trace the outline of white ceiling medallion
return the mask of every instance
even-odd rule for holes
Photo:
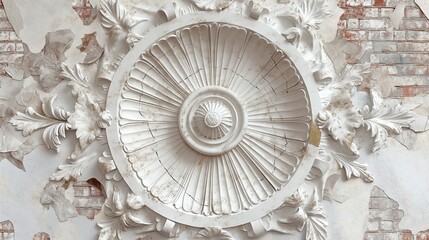
[[[178,0],[158,7],[154,0],[143,7],[133,1],[101,0],[97,6],[99,14],[87,29],[95,31],[85,35],[93,41],[83,60],[67,59],[76,29],[51,32],[46,35],[46,44],[41,53],[32,53],[26,48],[22,66],[8,66],[7,71],[13,79],[1,89],[0,114],[0,157],[23,169],[23,158],[41,144],[49,151],[59,152],[63,147],[72,152],[65,162],[51,175],[41,202],[47,206],[53,205],[60,221],[77,216],[63,189],[75,180],[82,180],[87,165],[98,164],[107,198],[96,220],[100,230],[99,239],[247,239],[251,238],[324,240],[328,239],[328,220],[321,201],[330,199],[329,193],[337,181],[358,177],[370,183],[374,180],[366,165],[358,162],[359,146],[355,141],[356,129],[364,127],[374,139],[373,152],[384,146],[389,134],[398,134],[415,120],[414,114],[398,105],[389,105],[375,88],[370,88],[360,106],[354,105],[359,85],[370,78],[369,64],[346,65],[341,53],[327,50],[317,31],[328,13],[324,0],[303,0],[282,4],[261,4],[245,0]],[[68,131],[75,131],[76,144],[74,148],[60,145]],[[327,28],[336,33],[336,20]],[[90,172],[91,177],[99,177],[99,172]],[[5,1],[6,9],[12,6]]]
[[[313,117],[311,102],[319,103],[318,95],[310,95],[305,85],[316,84],[313,78],[303,79],[291,58],[300,59],[301,71],[311,71],[303,64],[304,59],[281,35],[265,25],[235,14],[213,12],[209,13],[197,13],[163,24],[149,33],[150,39],[137,43],[122,61],[109,89],[107,109],[113,114],[112,126],[107,129],[107,139],[115,162],[133,192],[139,195],[150,209],[179,223],[197,227],[232,227],[245,224],[260,218],[277,208],[299,187],[309,171],[315,156],[306,156],[306,150],[310,136]],[[197,18],[202,23],[195,23]]]

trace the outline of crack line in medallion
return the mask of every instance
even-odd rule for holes
[[[304,83],[285,53],[262,36],[247,29],[225,24],[209,23],[186,27],[160,39],[146,49],[132,69],[121,90],[119,108],[119,136],[127,161],[139,178],[138,183],[147,190],[149,195],[144,197],[162,204],[172,211],[194,215],[219,216],[250,211],[263,201],[267,201],[286,186],[298,167],[309,136],[310,109]]]

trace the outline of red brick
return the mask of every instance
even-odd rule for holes
[[[33,237],[33,240],[49,240],[51,239],[49,235],[50,234],[48,234],[44,232],[38,232],[40,233],[36,233]]]
[[[397,41],[405,41],[406,39],[406,32],[404,31],[395,31],[394,34],[394,40]]]
[[[393,13],[394,9],[392,8],[380,8],[380,17],[384,18],[388,18],[391,13]]]
[[[365,17],[365,9],[362,7],[356,7],[354,8],[346,8],[344,12],[340,18],[341,19],[349,19],[353,18],[362,19]]]
[[[14,227],[11,221],[9,220],[5,221],[0,222],[0,232],[2,232],[9,233],[14,232]]]
[[[15,44],[13,43],[0,43],[0,52],[14,52],[15,50]]]
[[[385,5],[385,0],[374,0],[374,6],[385,6],[386,4]]]
[[[424,86],[412,85],[410,86],[400,86],[400,97],[413,97],[423,93],[427,93],[429,90],[429,86]]]
[[[383,240],[384,235],[382,234],[384,233],[365,233],[364,238],[363,240]]]
[[[347,24],[345,23],[347,23],[346,20],[340,20],[337,25],[338,26],[338,30],[344,30],[345,29]]]
[[[400,234],[400,236],[399,240],[414,240],[414,237],[411,231],[409,230],[402,230]]]
[[[425,31],[406,31],[406,40],[413,41],[429,41],[429,32]]]
[[[382,30],[391,27],[391,23],[390,20],[384,19],[363,19],[365,20],[360,20],[360,27],[363,31],[363,29],[374,30]]]
[[[403,64],[405,65],[400,65],[396,66],[399,75],[405,75],[403,76],[412,75],[424,75],[428,74],[428,66],[426,65],[417,65]]]
[[[365,8],[364,13],[365,18],[377,18],[379,15],[379,8]]]
[[[404,18],[420,18],[424,17],[424,15],[420,9],[421,8],[412,7],[409,7],[405,8],[405,13]]]
[[[413,20],[407,19],[401,21],[399,27],[400,29],[409,30],[427,30],[429,27],[429,20],[411,19]]]
[[[368,34],[368,40],[377,41],[389,41],[393,40],[393,33],[386,31],[369,31]]]
[[[343,31],[343,37],[347,40],[352,41],[365,40],[367,39],[365,31]]]
[[[429,240],[429,229],[427,230],[418,232],[416,235],[416,240]]]

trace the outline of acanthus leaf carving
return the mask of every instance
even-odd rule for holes
[[[357,162],[357,160],[359,157],[347,149],[342,148],[339,144],[330,139],[327,135],[322,132],[322,136],[321,145],[319,149],[319,155],[324,156],[336,161],[339,166],[344,169],[347,179],[350,179],[352,176],[361,178],[367,182],[373,182],[374,180],[373,176],[367,169],[367,165]]]
[[[387,137],[389,133],[397,134],[401,133],[403,127],[410,127],[410,123],[414,120],[416,116],[414,113],[404,109],[402,109],[400,105],[392,106],[385,105],[383,102],[383,98],[379,92],[372,90],[371,89],[370,94],[372,103],[372,107],[370,110],[369,106],[365,106],[362,111],[363,119],[364,119],[363,124],[367,131],[370,131],[371,137],[375,138],[374,139],[374,144],[371,150],[374,152],[379,149],[386,143]]]
[[[203,10],[214,11],[221,11],[227,8],[231,4],[231,0],[192,0],[193,3],[199,8]]]
[[[327,232],[328,222],[321,203],[318,198],[318,194],[316,190],[314,190],[313,195],[313,199],[308,205],[304,204],[304,200],[305,196],[303,190],[298,190],[295,194],[288,199],[290,207],[297,207],[296,212],[291,216],[285,219],[279,219],[278,222],[292,226],[297,230],[302,232],[305,228],[305,240],[327,240]]]
[[[113,160],[113,158],[109,150],[105,150],[102,154],[103,155],[98,158],[98,165],[102,173],[104,173],[107,180],[111,180],[118,181],[122,180],[122,177],[118,170],[117,171],[116,165]]]
[[[132,193],[125,193],[117,186],[109,182],[106,182],[106,188],[107,198],[105,204],[103,205],[101,213],[96,217],[98,226],[102,228],[100,231],[99,240],[121,239],[122,233],[128,228],[135,228],[139,230],[141,234],[145,233],[156,232],[160,227],[160,219],[150,219],[144,220],[143,217],[139,216],[139,212],[145,205],[141,198]]]
[[[27,130],[31,132],[46,128],[40,136],[44,139],[49,139],[48,148],[59,148],[59,137],[65,137],[65,130],[75,130],[79,141],[70,157],[51,177],[54,182],[79,178],[90,162],[98,160],[98,165],[108,182],[108,198],[98,218],[98,224],[101,228],[100,239],[117,239],[129,227],[144,235],[155,233],[168,237],[177,237],[177,223],[156,214],[157,209],[149,206],[153,198],[165,205],[172,203],[169,211],[188,212],[192,215],[222,215],[225,219],[242,211],[251,211],[261,202],[267,201],[276,193],[289,185],[289,180],[296,170],[305,149],[312,117],[310,103],[314,100],[305,86],[308,82],[300,77],[299,66],[286,55],[280,55],[282,49],[256,29],[229,21],[196,23],[192,22],[161,37],[148,48],[139,50],[145,51],[120,90],[116,85],[113,91],[128,90],[118,95],[124,98],[117,103],[120,107],[111,113],[106,109],[107,89],[121,61],[127,53],[149,30],[156,15],[165,14],[167,21],[191,13],[206,18],[200,10],[235,12],[252,21],[258,20],[275,29],[298,50],[320,85],[332,79],[321,91],[323,111],[319,115],[318,122],[324,134],[331,142],[322,145],[307,179],[310,183],[324,181],[323,175],[336,163],[345,171],[346,178],[360,177],[369,182],[374,181],[366,165],[357,162],[357,146],[353,143],[355,129],[363,125],[368,127],[375,117],[363,120],[362,113],[368,118],[372,113],[367,106],[362,112],[353,106],[351,98],[369,70],[359,66],[346,69],[336,77],[316,31],[328,13],[323,0],[305,0],[282,6],[280,13],[253,1],[207,0],[177,1],[164,5],[159,11],[149,8],[148,14],[131,12],[117,0],[100,0],[100,21],[108,36],[103,52],[100,46],[84,64],[70,68],[63,64],[60,76],[59,67],[70,42],[62,41],[59,55],[45,47],[46,51],[24,57],[26,70],[10,69],[9,73],[18,79],[27,75],[41,76],[40,84],[47,91],[56,91],[55,86],[63,78],[68,79],[72,94],[77,98],[74,112],[49,111],[40,115],[35,107],[29,108],[37,118],[59,119],[60,123]],[[203,226],[198,226],[196,239],[231,239],[239,226],[250,237],[261,237],[269,231],[287,235],[292,232],[283,225],[290,225],[298,231],[305,231],[306,239],[323,240],[327,238],[327,220],[315,190],[312,202],[303,192],[299,190],[279,208],[253,221],[234,226],[215,227],[203,218]],[[123,145],[128,160],[151,197],[145,206],[145,198],[131,193],[116,166],[117,155],[106,146],[107,137],[102,134],[112,123],[117,124],[121,135],[117,142]],[[228,135],[247,112],[251,116],[242,143],[228,155],[215,156],[225,150],[206,153],[214,148],[204,148],[205,143],[213,144]],[[180,105],[200,88],[207,92],[221,92],[223,96],[207,95],[206,101],[198,102],[198,112],[184,125],[193,128],[178,134],[176,114],[184,108]],[[1,147],[17,159],[34,149],[11,141]],[[219,82],[230,81],[239,96],[246,95],[246,109],[241,108],[241,99],[220,88],[210,88]],[[382,130],[376,129],[379,135],[408,125],[404,123],[383,124],[375,120]],[[172,158],[165,146],[154,150],[160,144],[173,147],[182,162]],[[189,134],[195,134],[199,142],[182,142]],[[264,74],[259,71],[253,72],[256,59]],[[287,81],[273,81],[280,76],[287,76]],[[290,217],[286,208],[297,209]],[[93,75],[88,73],[94,65],[98,66]],[[266,91],[264,97],[257,96],[262,88]],[[283,112],[288,118],[292,112],[293,117],[284,122]],[[282,124],[295,122],[286,129]],[[32,102],[24,98],[23,105]],[[195,227],[192,222],[180,222]],[[184,146],[191,146],[190,151],[184,150]],[[194,150],[198,151],[193,155],[187,153]],[[287,11],[295,6],[297,11]],[[241,91],[244,87],[253,91]],[[231,119],[238,122],[231,125]]]
[[[314,195],[316,199],[311,203],[310,207],[307,211],[306,237],[306,240],[326,240],[327,238],[327,231],[328,223],[326,215],[324,212],[322,203],[317,199],[317,193],[314,194],[316,195]]]
[[[106,43],[104,53],[101,58],[98,69],[97,78],[109,80],[113,77],[113,74],[125,54],[133,47],[134,43],[141,39],[140,35],[132,31],[133,27],[142,22],[149,21],[147,18],[137,18],[128,11],[124,6],[120,4],[118,0],[102,0],[100,3],[101,24],[109,36],[108,40]]]
[[[110,35],[120,34],[120,31],[126,32],[128,33],[131,29],[133,27],[139,23],[143,21],[147,21],[149,20],[144,18],[142,19],[135,19],[124,6],[120,4],[118,0],[102,0],[100,4],[101,6],[100,10],[101,16],[101,24],[104,28],[108,30]]]
[[[325,1],[321,0],[302,0],[304,1],[300,1],[300,4],[298,8],[297,6],[297,12],[296,18],[298,22],[300,22],[301,26],[308,28],[318,29],[320,24],[323,22],[323,18],[329,13],[326,8]],[[292,15],[293,17],[293,12]]]
[[[76,98],[78,103],[82,104],[91,105],[97,104],[100,105],[104,105],[106,100],[106,90],[98,83],[91,79],[85,71],[81,64],[76,64],[73,68],[69,68],[67,65],[63,64],[62,65],[61,77],[69,80],[68,85],[72,88],[72,93]]]
[[[203,239],[211,240],[215,240],[213,239],[220,240],[234,240],[234,239],[231,234],[219,227],[206,227],[198,232],[196,236],[195,235],[194,240],[205,240]]]
[[[80,146],[83,150],[89,145],[96,139],[97,139],[103,129],[110,125],[112,117],[108,111],[102,111],[98,104],[94,104],[89,106],[81,104],[77,102],[75,106],[75,112],[71,113],[70,117],[68,121],[71,127],[76,130],[76,136],[79,140]]]
[[[341,144],[345,144],[355,155],[359,154],[357,147],[353,142],[356,133],[355,129],[362,125],[362,117],[360,113],[358,108],[354,107],[350,99],[346,97],[347,98],[338,98],[335,102],[331,102],[325,109],[318,114],[317,122],[320,128],[325,128],[328,132],[330,136]]]
[[[79,176],[82,175],[83,170],[85,169],[90,161],[96,161],[102,154],[103,150],[99,150],[107,148],[105,137],[98,139],[86,148],[82,149],[79,143],[75,146],[74,152],[66,159],[66,164],[60,165],[55,173],[50,176],[50,180],[54,181],[58,181],[65,180],[67,181],[71,179],[78,179]]]
[[[334,78],[325,87],[324,85],[322,89],[319,93],[322,101],[322,106],[326,106],[330,103],[336,101],[335,99],[339,97],[352,99],[351,98],[355,93],[358,85],[359,87],[365,79],[369,78],[370,70],[370,64],[366,63],[365,64],[347,65],[342,71],[340,75]]]
[[[65,131],[71,129],[71,125],[66,121],[70,117],[70,113],[61,108],[54,106],[54,103],[56,96],[54,95],[47,100],[42,103],[42,114],[35,111],[32,107],[28,107],[25,113],[17,112],[15,116],[9,120],[17,128],[15,129],[22,131],[23,136],[30,136],[33,132],[44,128],[43,135],[43,140],[47,148],[52,150],[59,151],[59,146],[61,143],[58,137],[65,137]]]
[[[74,69],[71,69],[64,64],[62,66],[62,72],[61,76],[69,80],[68,85],[72,87],[72,93],[77,99],[74,112],[70,114],[68,121],[73,129],[76,129],[76,136],[79,140],[82,149],[83,149],[90,144],[99,136],[100,131],[111,125],[112,117],[109,111],[104,111],[100,105],[106,100],[105,92],[102,88],[92,81],[89,81],[82,68],[81,65],[77,64]]]
[[[359,154],[357,147],[353,142],[356,133],[355,129],[359,128],[363,124],[363,119],[361,111],[353,105],[352,98],[356,91],[357,86],[361,85],[363,80],[369,76],[369,64],[361,64],[363,65],[348,66],[343,70],[340,76],[335,77],[332,81],[322,88],[320,93],[323,109],[318,115],[317,122],[320,128],[324,128],[327,130],[330,136],[341,144],[347,146],[355,155]]]

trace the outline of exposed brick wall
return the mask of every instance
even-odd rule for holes
[[[40,233],[36,233],[33,237],[33,240],[49,240],[51,239],[49,235],[50,234],[48,234],[44,232],[38,232]]]
[[[427,230],[418,232],[416,238],[416,240],[429,240],[429,229]]]
[[[0,240],[13,240],[14,238],[14,227],[11,221],[7,220],[8,221],[4,221],[0,222]]]
[[[429,22],[413,0],[400,0],[407,3],[404,17],[401,21],[399,29],[391,29],[392,25],[388,14],[393,12],[399,0],[338,0],[339,6],[346,10],[339,23],[343,36],[349,41],[355,42],[370,50],[367,57],[373,68],[380,68],[390,79],[396,87],[392,97],[412,96],[429,92]],[[423,231],[416,234],[416,239],[410,230],[400,230],[398,224],[403,215],[402,211],[398,209],[398,204],[387,196],[383,191],[375,187],[371,196],[368,230],[365,235],[366,240],[391,239],[406,240],[429,240],[429,231]],[[23,55],[23,46],[6,17],[2,2],[0,1],[0,75],[5,75],[4,67]],[[105,198],[101,187],[92,181],[74,183],[75,198],[73,204],[80,214],[92,219],[100,210]],[[89,24],[95,15],[89,0],[71,0],[71,4],[85,24]],[[13,239],[14,235],[13,225],[10,221],[0,222],[0,240]],[[359,60],[349,59],[350,63],[355,63]],[[42,232],[39,237],[46,237]]]
[[[403,216],[404,212],[398,208],[399,206],[397,202],[389,197],[385,192],[376,186],[375,185],[371,192],[369,204],[369,214],[368,219],[367,230],[364,236],[364,240],[403,240],[400,236],[402,232],[399,227],[399,223]]]
[[[90,219],[94,219],[95,215],[100,211],[103,204],[105,200],[105,194],[103,189],[101,185],[96,179],[91,179],[87,181],[74,182],[73,186],[74,192],[74,196],[73,205],[76,209],[79,215],[85,216]]]
[[[429,92],[429,21],[413,0],[338,0],[340,6],[345,12],[341,17],[339,24],[343,35],[346,40],[355,42],[369,50],[367,59],[371,62],[372,68],[379,68],[386,74],[390,81],[395,87],[391,95],[393,97],[406,97]],[[404,13],[404,17],[401,21],[398,29],[393,28],[389,15],[392,13],[399,2],[407,3]]]
[[[429,240],[429,230],[421,231],[414,236],[410,230],[400,228],[399,223],[404,215],[403,210],[399,209],[399,206],[397,202],[389,197],[385,192],[375,185],[371,192],[369,204],[369,213],[367,225],[367,230],[365,233],[363,240]]]
[[[3,5],[2,0],[0,0],[0,75],[5,75],[4,67],[9,63],[13,63],[17,59],[23,56],[23,50],[24,52],[22,41],[18,37],[14,31],[10,23],[7,18]]]

